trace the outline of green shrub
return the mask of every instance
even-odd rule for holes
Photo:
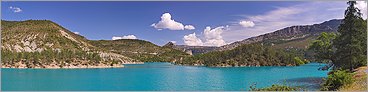
[[[326,91],[335,91],[337,90],[344,85],[347,85],[353,83],[353,74],[343,70],[335,70],[337,71],[332,71],[332,73],[328,75],[327,79],[324,79],[324,83],[322,85],[321,90]]]
[[[295,62],[297,66],[305,64],[305,61],[302,60],[298,57],[294,57],[294,62]]]
[[[250,86],[250,91],[302,91],[302,88],[296,87],[292,87],[285,85],[279,85],[275,84],[270,87],[260,88],[255,88],[255,85]]]

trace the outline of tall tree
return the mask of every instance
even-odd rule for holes
[[[366,35],[367,30],[365,21],[361,18],[362,14],[359,9],[355,6],[357,4],[356,1],[348,1],[347,4],[349,5],[347,9],[346,11],[345,9],[345,16],[342,22],[339,27],[337,37],[333,42],[334,47],[336,47],[335,60],[333,62],[336,68],[346,69],[350,69],[351,72],[353,69],[363,65],[366,65],[366,56],[367,48],[366,50],[367,40],[366,42],[367,33]]]
[[[336,37],[335,33],[330,33],[322,32],[318,38],[313,42],[311,46],[309,46],[309,49],[314,51],[315,53],[314,58],[315,56],[317,60],[322,61],[334,61],[334,57],[333,57],[335,52],[335,48],[334,50],[332,43],[333,41]]]

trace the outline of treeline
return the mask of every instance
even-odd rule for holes
[[[78,62],[83,61],[87,61],[88,63],[86,64],[93,64],[91,65],[97,64],[102,60],[98,53],[95,53],[82,51],[74,50],[76,51],[68,50],[52,50],[48,49],[41,52],[14,52],[7,50],[2,50],[1,53],[1,60],[5,65],[9,64],[10,65],[14,65],[15,63],[22,62],[27,64],[27,66],[31,67],[31,65],[48,65],[54,62],[58,63],[59,64],[68,63],[72,63],[78,61]]]
[[[185,58],[179,62],[177,62],[178,64],[191,65],[195,65],[216,66],[291,66],[300,65],[306,63],[307,63],[303,56],[304,55],[302,50],[298,50],[288,49],[290,50],[277,49],[257,43],[255,44],[247,44],[243,45],[231,50],[224,51],[210,52],[205,54],[201,54],[190,57]]]

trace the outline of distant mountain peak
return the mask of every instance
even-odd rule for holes
[[[175,46],[175,44],[174,43],[170,41],[171,42],[166,43],[163,47],[170,47],[171,48]]]

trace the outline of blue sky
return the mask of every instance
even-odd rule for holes
[[[65,1],[63,2],[2,2],[1,11],[3,20],[14,20],[45,19],[53,21],[74,32],[76,32],[85,37],[92,40],[101,40],[99,39],[111,40],[114,36],[114,39],[140,39],[149,41],[158,45],[162,45],[170,41],[174,41],[178,44],[214,46],[219,46],[262,34],[271,32],[288,26],[297,25],[303,25],[323,22],[331,19],[342,18],[347,4],[343,1],[309,2],[305,1],[301,2],[267,2],[263,1],[259,2],[252,2],[248,1],[244,2],[69,2]]]

